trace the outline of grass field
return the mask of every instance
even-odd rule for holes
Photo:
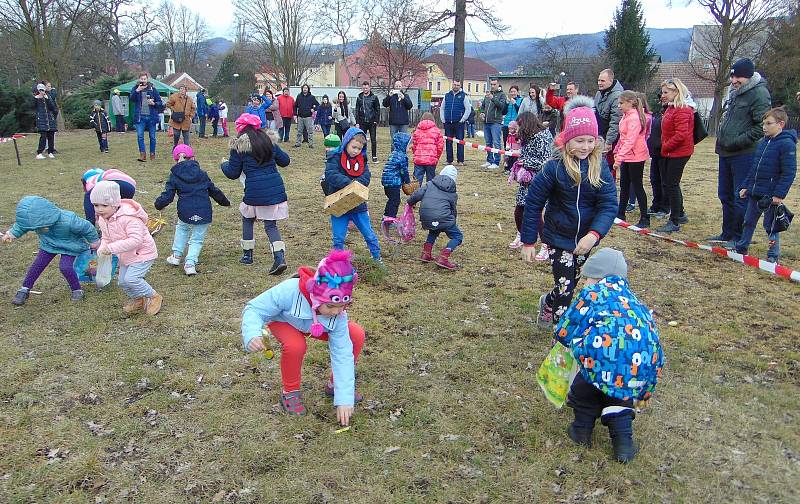
[[[225,179],[217,165],[228,149],[225,140],[193,140],[200,163],[235,204],[231,209],[218,207],[194,278],[167,264],[176,216],[174,204],[163,213],[170,223],[156,238],[161,256],[147,278],[165,298],[162,312],[154,318],[122,315],[123,295],[115,285],[101,292],[89,287],[85,301],[74,304],[55,264],[41,276],[27,305],[16,309],[10,303],[39,244],[32,234],[0,248],[0,502],[799,502],[800,494],[800,353],[797,340],[799,285],[722,258],[615,229],[603,243],[622,249],[629,260],[632,289],[655,311],[667,362],[653,405],[636,417],[634,434],[643,448],[632,465],[613,463],[607,432],[598,422],[592,450],[577,448],[564,434],[572,412],[554,409],[539,390],[534,374],[550,347],[550,335],[531,324],[539,294],[552,286],[549,266],[524,264],[506,245],[514,238],[513,190],[502,175],[481,172],[478,152],[467,150],[468,165],[459,172],[459,220],[466,239],[452,258],[463,267],[452,274],[416,261],[425,234],[398,248],[384,247],[387,275],[369,269],[367,248],[358,234],[349,239],[364,274],[349,315],[367,328],[367,344],[358,368],[359,389],[367,399],[356,410],[352,431],[336,435],[335,412],[321,391],[329,368],[325,345],[311,342],[303,370],[308,417],[291,419],[279,414],[279,361],[242,353],[239,325],[243,304],[305,264],[315,265],[331,244],[318,183],[323,157],[321,149],[288,149],[293,162],[282,171],[289,195],[290,219],[281,223],[290,269],[281,279],[266,275],[272,257],[262,230],[257,236],[255,265],[239,265],[241,221],[235,206],[243,194],[239,182]],[[99,155],[93,131],[58,134],[58,160],[34,161],[35,136],[20,141],[24,166],[16,167],[11,144],[0,145],[0,231],[13,223],[15,203],[25,194],[38,194],[82,215],[81,173],[90,166],[119,167],[138,179],[137,199],[150,211],[172,165],[162,147],[155,162],[137,163],[135,135],[111,136],[111,154]],[[677,236],[698,240],[719,230],[721,211],[716,195],[716,158],[707,140],[690,162],[683,184],[689,222]],[[783,264],[800,269],[799,227],[783,235]],[[373,224],[378,224],[385,199],[379,183],[381,164],[373,168],[371,211]],[[751,254],[766,256],[766,237],[759,227]],[[388,155],[388,130],[380,130],[380,160]],[[786,204],[800,209],[800,192],[795,187]]]

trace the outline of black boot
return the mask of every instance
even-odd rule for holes
[[[567,432],[569,436],[576,444],[590,448],[592,444],[592,434],[596,418],[591,416],[575,411],[575,419],[568,427]]]
[[[632,409],[623,412],[602,417],[602,423],[608,427],[615,459],[622,463],[628,463],[632,461],[638,451],[638,447],[633,439],[632,421],[635,415]]]
[[[245,240],[241,240],[241,245],[243,250],[243,254],[240,259],[240,263],[248,265],[253,264],[253,252],[255,240]]]
[[[636,226],[642,229],[646,229],[650,227],[651,223],[650,222],[650,218],[647,216],[642,216]]]
[[[274,260],[273,264],[269,271],[269,275],[277,275],[283,273],[287,268],[285,260],[285,243],[282,241],[271,242],[271,246]]]

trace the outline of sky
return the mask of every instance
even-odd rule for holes
[[[614,12],[619,4],[619,0],[569,0],[564,3],[554,0],[489,0],[496,8],[497,16],[511,28],[504,38],[543,37],[557,35],[579,33],[595,33],[607,28]],[[671,7],[669,0],[641,0],[647,26],[653,28],[674,28],[689,27],[707,20],[703,10],[694,3],[687,5],[687,0],[673,0]],[[200,13],[206,20],[214,36],[232,38],[230,27],[233,20],[233,9],[230,0],[174,0]],[[468,29],[467,39],[471,41],[483,41],[497,39],[478,22],[472,22],[474,34]]]

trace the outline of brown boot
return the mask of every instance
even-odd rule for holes
[[[161,295],[154,291],[152,296],[148,298],[145,298],[144,305],[146,315],[156,315],[160,311],[163,300],[163,298]]]
[[[123,305],[123,309],[124,313],[129,315],[134,313],[143,309],[144,305],[144,298],[140,297],[136,298],[131,298]]]
[[[156,159],[156,157],[155,153],[151,153],[150,156],[150,160],[152,161]]]
[[[138,157],[137,161],[142,162],[146,162],[146,153],[144,152],[140,152],[139,155],[139,159]]]

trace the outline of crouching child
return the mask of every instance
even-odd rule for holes
[[[450,270],[454,270],[458,268],[457,264],[450,262],[449,258],[454,249],[463,242],[463,234],[457,225],[457,201],[458,197],[456,184],[457,170],[454,166],[449,165],[442,169],[441,173],[414,192],[407,200],[408,204],[413,206],[418,202],[422,202],[419,215],[423,228],[429,231],[420,260],[424,262],[431,262],[435,261],[437,266]],[[441,250],[438,258],[434,258],[432,254],[433,247],[438,237],[443,231],[450,239],[445,247]]]

